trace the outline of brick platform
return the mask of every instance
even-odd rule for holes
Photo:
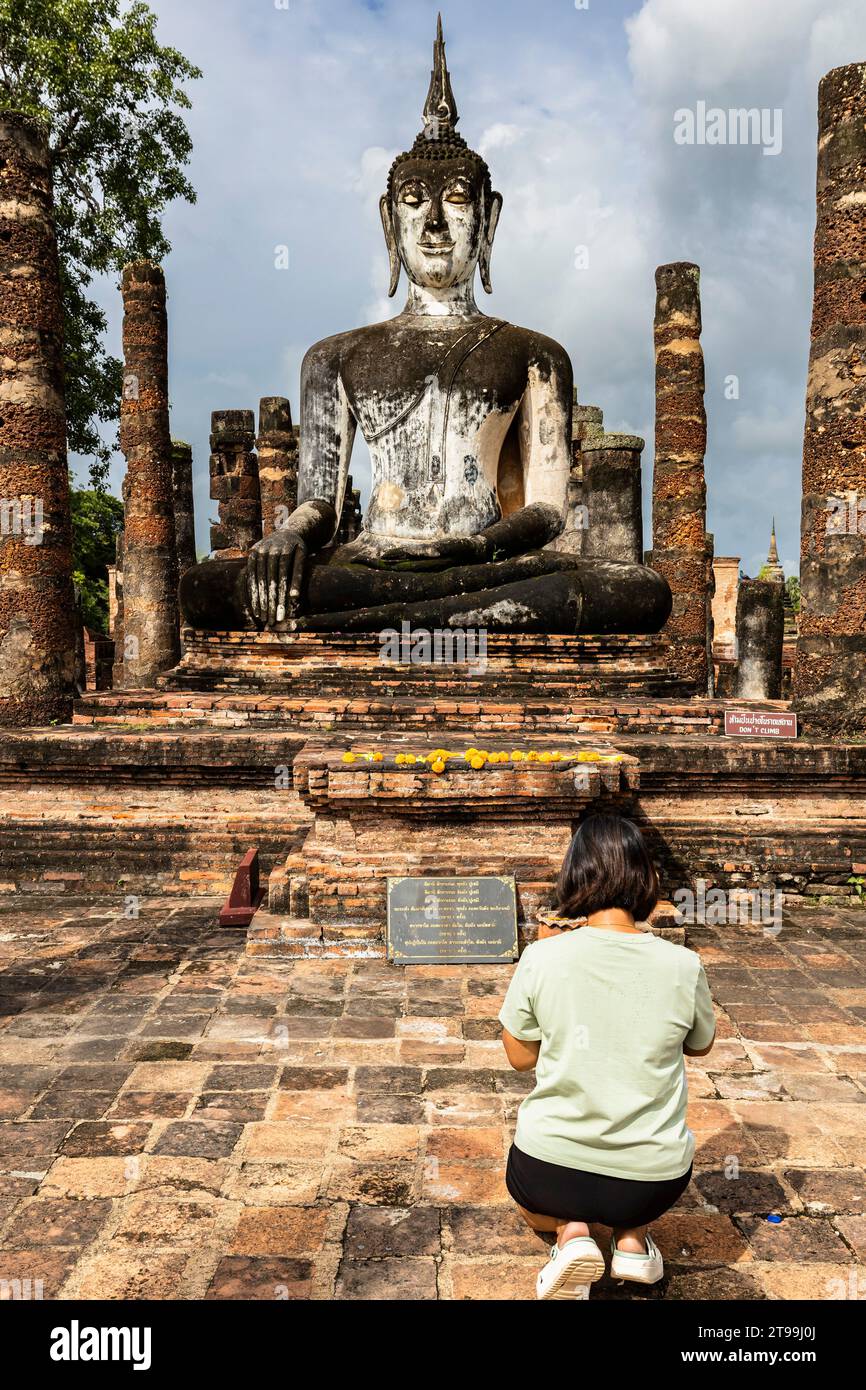
[[[160,899],[143,903],[138,920],[125,920],[102,901],[43,901],[0,905],[0,1278],[39,1281],[44,1299],[530,1299],[547,1249],[514,1215],[502,1179],[519,1100],[533,1082],[506,1067],[495,1018],[511,972],[507,966],[397,968],[370,961],[259,962],[243,955],[243,934],[216,929],[217,899],[180,907]],[[694,1181],[678,1205],[652,1228],[667,1265],[664,1283],[648,1291],[602,1279],[592,1299],[815,1299],[863,1297],[866,1254],[866,917],[856,912],[796,910],[776,939],[738,929],[694,932],[716,1002],[719,1040],[707,1058],[688,1060],[691,1126],[697,1137]]]
[[[368,695],[372,693],[413,695],[433,687],[445,697],[456,692],[460,697],[493,697],[502,687],[521,696],[531,696],[542,684],[546,693],[574,696],[638,692],[650,696],[690,694],[692,688],[678,677],[671,665],[669,644],[659,636],[560,636],[488,634],[482,671],[460,664],[436,666],[383,662],[377,634],[313,634],[258,632],[211,633],[185,629],[183,660],[161,683],[165,689],[220,691],[255,690],[272,693]]]

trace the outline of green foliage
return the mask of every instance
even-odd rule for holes
[[[797,576],[792,575],[786,579],[785,585],[790,602],[794,613],[799,614],[801,606],[801,598],[800,581]]]
[[[68,442],[71,450],[89,457],[93,485],[103,486],[112,449],[101,440],[97,424],[119,419],[121,364],[104,349],[105,315],[86,293],[94,275],[116,271],[132,259],[162,260],[171,248],[162,231],[161,218],[166,205],[178,196],[192,203],[196,196],[183,170],[192,149],[182,111],[191,105],[181,83],[202,74],[176,50],[157,43],[156,17],[141,0],[123,6],[120,0],[0,0],[0,108],[24,111],[48,122],[54,165],[55,208],[64,300]]]
[[[73,576],[80,593],[84,624],[95,631],[108,632],[108,601],[107,566],[114,563],[116,548],[116,536],[123,526],[123,505],[118,499],[101,490],[71,490],[71,505],[73,540]]]

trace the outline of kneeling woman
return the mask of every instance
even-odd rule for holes
[[[538,1299],[586,1297],[588,1286],[604,1272],[603,1254],[589,1232],[589,1222],[611,1227],[611,1275],[649,1285],[663,1277],[662,1257],[646,1229],[677,1201],[689,1184],[695,1141],[686,1124],[687,1087],[683,1057],[708,1054],[716,1034],[713,1007],[704,971],[695,952],[659,939],[634,924],[648,918],[658,899],[658,879],[639,831],[628,819],[592,814],[577,830],[563,865],[557,889],[558,907],[519,960],[499,1016],[508,1060],[517,1071],[536,1069],[536,1087],[521,1105],[506,1174],[507,1188],[533,1230],[557,1234],[550,1260],[537,1279]]]

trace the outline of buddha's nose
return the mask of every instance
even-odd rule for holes
[[[431,231],[440,231],[446,228],[446,224],[441,196],[435,196],[431,198],[426,224],[426,230]]]

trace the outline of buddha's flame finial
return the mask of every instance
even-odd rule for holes
[[[446,134],[454,131],[459,118],[447,65],[441,15],[437,18],[437,33],[434,45],[434,60],[429,90],[423,111],[424,130],[422,135],[429,140],[439,140]]]

